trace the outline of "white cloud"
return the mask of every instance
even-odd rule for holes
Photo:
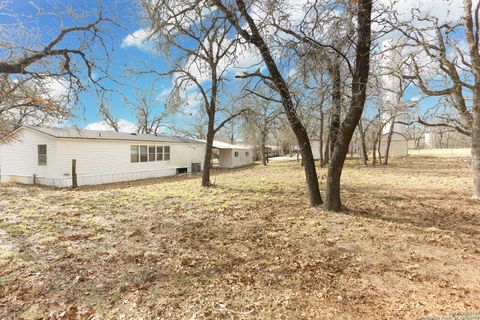
[[[204,102],[201,94],[197,91],[187,91],[189,92],[185,92],[185,101],[186,101],[183,112],[190,114],[194,114],[199,111]]]
[[[421,97],[419,96],[416,96],[412,97],[408,100],[411,102],[416,103],[414,102],[419,102],[421,99]]]
[[[112,127],[108,125],[105,121],[101,121],[97,122],[91,123],[84,127],[84,129],[88,130],[105,131],[114,131]],[[119,131],[121,132],[125,132],[132,133],[137,131],[137,126],[133,123],[129,121],[124,119],[119,119],[121,120],[118,120]]]
[[[253,67],[258,68],[263,66],[262,59],[256,48],[250,46],[242,45],[238,45],[236,55],[236,60],[229,71],[233,72],[237,72],[240,70],[247,70]]]
[[[218,62],[218,72],[225,70],[225,76],[231,76],[249,70],[249,69],[263,67],[263,61],[256,48],[250,45],[238,43],[240,44],[232,47],[228,55]],[[193,62],[193,58],[185,65],[188,67],[188,71],[201,83],[203,83],[210,80],[210,69],[207,63],[203,60],[197,59]],[[223,47],[227,47],[235,40],[225,39],[223,43]],[[214,51],[218,51],[217,46],[214,46]]]
[[[394,0],[380,0],[380,3],[387,7],[391,6],[396,13],[399,20],[410,23],[416,27],[428,27],[434,22],[432,18],[437,18],[439,23],[440,24],[453,21],[458,21],[463,15],[463,0],[400,0],[393,3]],[[400,32],[395,31],[382,38],[391,38],[396,39],[401,36]],[[379,31],[383,27],[375,22],[372,27],[375,31]],[[430,18],[419,20],[413,17],[412,13],[417,17],[429,16]]]
[[[141,50],[145,51],[150,52],[154,51],[154,47],[153,42],[149,41],[149,37],[151,34],[150,30],[143,28],[141,28],[130,34],[125,37],[122,41],[121,46],[122,48],[135,47]]]
[[[46,80],[45,81],[49,96],[51,97],[59,100],[65,97],[68,93],[69,89],[68,84],[66,80],[61,80],[53,78],[50,78]]]
[[[158,97],[159,99],[164,98],[168,96],[171,92],[172,88],[170,87],[166,88],[164,88],[160,93]]]
[[[444,22],[448,20],[455,20],[461,17],[463,13],[463,0],[402,0],[396,2],[394,6],[395,10],[401,15],[405,18],[410,18],[412,10],[418,9],[421,13],[425,14],[429,14],[438,18],[440,22]],[[382,0],[385,4],[389,4],[392,0]]]

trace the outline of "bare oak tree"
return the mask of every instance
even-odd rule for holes
[[[267,140],[275,127],[282,112],[280,107],[282,102],[275,99],[275,93],[267,88],[256,87],[246,99],[248,104],[250,105],[250,111],[246,115],[246,123],[253,131],[259,135],[260,152],[262,164],[267,166],[268,159],[266,150]]]
[[[146,89],[141,91],[140,90],[135,93],[135,99],[132,101],[125,97],[125,104],[131,106],[135,114],[137,122],[137,132],[144,134],[158,134],[161,127],[165,125],[163,120],[169,115],[169,111],[166,106],[167,105],[162,106],[158,97],[155,93],[155,91]]]
[[[82,88],[82,67],[86,72],[86,76],[94,83],[99,83],[102,77],[94,76],[94,71],[98,71],[104,74],[108,74],[106,69],[97,64],[93,49],[100,45],[107,57],[109,52],[103,28],[106,23],[115,24],[113,20],[104,17],[100,8],[97,16],[93,21],[78,25],[63,27],[46,43],[36,43],[32,41],[25,45],[24,37],[28,37],[34,30],[18,28],[22,21],[12,26],[6,25],[1,25],[2,34],[0,38],[1,47],[0,66],[0,74],[17,75],[26,75],[36,79],[45,79],[49,77],[67,79],[70,85]],[[65,13],[59,12],[42,12],[42,15],[51,14],[58,17]],[[57,6],[53,10],[60,10]]]
[[[358,0],[356,11],[357,18],[355,56],[355,64],[353,68],[352,81],[351,87],[352,95],[350,106],[340,127],[340,131],[337,138],[337,142],[331,156],[331,160],[327,175],[327,186],[325,202],[325,207],[327,210],[340,211],[342,207],[340,191],[340,181],[344,163],[348,152],[349,145],[355,130],[362,115],[366,99],[366,92],[368,81],[370,66],[370,56],[372,37],[371,26],[372,0]]]
[[[291,127],[295,134],[299,144],[304,166],[311,207],[320,206],[323,202],[320,194],[317,174],[315,164],[307,131],[303,125],[297,113],[289,87],[277,64],[277,59],[273,56],[271,47],[267,43],[265,39],[265,34],[262,35],[261,22],[255,20],[251,13],[251,7],[255,4],[241,0],[230,1],[212,0],[213,4],[222,11],[226,18],[235,28],[239,35],[249,43],[257,48],[269,73],[264,75],[260,70],[253,73],[243,75],[261,78],[273,85],[280,96],[284,111]],[[257,5],[262,4],[259,1]]]
[[[363,112],[366,98],[366,91],[370,67],[370,56],[372,37],[371,30],[372,0],[360,0],[352,3],[343,1],[327,1],[327,5],[316,1],[309,3],[304,17],[299,25],[294,25],[277,20],[276,27],[283,32],[293,37],[301,43],[308,46],[306,50],[322,57],[327,63],[332,90],[332,104],[329,141],[330,145],[329,151],[330,161],[327,177],[327,186],[325,204],[326,210],[340,211],[342,206],[340,195],[340,180],[348,149],[353,135]],[[346,64],[350,72],[351,82],[351,92],[350,105],[342,120],[341,114],[342,104],[342,86],[341,65],[342,61]],[[351,21],[356,16],[356,25],[347,23],[345,28],[340,28],[341,24],[329,22],[333,21]],[[330,35],[335,32],[346,35],[339,39]],[[352,34],[356,39],[356,43],[352,46]],[[350,50],[353,46],[354,50]]]
[[[172,63],[168,71],[163,73],[155,72],[162,76],[169,75],[174,78],[174,87],[170,101],[177,102],[185,101],[181,96],[195,88],[200,93],[204,112],[208,117],[206,143],[206,149],[202,179],[202,186],[207,187],[211,185],[210,174],[214,136],[222,127],[232,119],[242,114],[244,110],[231,110],[227,107],[223,117],[219,119],[219,93],[223,89],[227,76],[228,69],[235,62],[235,51],[237,44],[237,39],[230,39],[231,27],[220,14],[219,12],[209,7],[208,0],[165,0],[153,1],[145,0],[141,2],[147,13],[150,26],[150,40],[155,41],[162,50],[172,59]]]
[[[474,6],[471,0],[463,0],[464,9],[462,18],[457,21],[441,21],[437,17],[423,13],[418,10],[412,10],[412,18],[408,22],[397,17],[394,23],[405,39],[407,47],[412,48],[409,73],[405,76],[413,80],[425,96],[443,97],[457,113],[457,118],[439,115],[438,122],[434,123],[419,119],[419,122],[425,125],[450,127],[461,133],[471,137],[472,149],[472,170],[475,199],[480,199],[480,51],[480,26],[479,22],[480,0]],[[466,42],[466,49],[461,41],[458,41],[459,35],[463,35]],[[418,21],[422,22],[422,26],[418,26]],[[438,75],[442,78],[439,82]],[[432,71],[436,76],[432,77]]]
[[[29,4],[36,12],[37,17],[46,16],[51,16],[58,20],[58,31],[48,34],[37,26],[33,26],[27,22],[31,17],[13,13],[7,15],[14,23],[0,23],[0,120],[8,130],[24,123],[32,125],[44,124],[55,119],[64,119],[71,115],[71,106],[76,101],[78,93],[92,83],[101,88],[101,80],[109,76],[108,71],[109,54],[108,41],[109,37],[105,31],[109,25],[117,25],[114,21],[105,17],[101,6],[95,15],[85,12],[77,12],[73,14],[70,9],[60,1],[51,1],[42,8],[32,0]],[[53,85],[60,87],[65,91],[62,97],[54,95]],[[4,2],[0,10],[8,10],[9,2]]]

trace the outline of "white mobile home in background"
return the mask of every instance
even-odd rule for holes
[[[224,168],[235,168],[251,164],[253,163],[253,147],[245,145],[236,145],[223,142],[219,141],[213,141],[213,149],[217,150],[219,161],[219,167]],[[207,142],[204,140],[196,140],[204,145]]]
[[[214,140],[213,147],[219,150],[219,166],[223,168],[234,168],[243,166],[248,165],[253,163],[253,148],[249,146],[235,145],[230,144],[217,141]]]
[[[4,142],[0,144],[0,182],[34,183],[60,187],[67,187],[72,185],[72,160],[75,159],[78,185],[91,185],[174,175],[180,173],[197,172],[203,170],[203,161],[205,150],[204,144],[194,140],[177,137],[111,132],[58,128],[30,127],[21,127],[7,136]]]

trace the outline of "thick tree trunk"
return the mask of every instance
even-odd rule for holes
[[[267,165],[266,148],[265,149],[266,142],[266,138],[264,133],[262,132],[261,150],[261,155],[262,163],[265,167]]]
[[[480,114],[479,109],[476,113],[474,110],[474,118],[472,130],[472,174],[473,178],[474,190],[473,199],[480,200]]]
[[[371,22],[372,0],[358,0],[358,24],[357,29],[358,33],[357,38],[355,69],[352,80],[352,101],[348,112],[343,122],[332,154],[327,176],[327,185],[325,203],[325,209],[332,211],[340,211],[342,207],[340,191],[340,186],[341,176],[349,145],[356,127],[361,118],[363,111],[366,98],[366,89],[368,81],[370,66],[371,32]]]
[[[394,116],[391,121],[392,121],[391,125],[390,126],[388,134],[387,139],[386,151],[385,152],[383,164],[386,165],[388,165],[389,156],[391,144],[392,137],[394,132],[395,118]]]
[[[330,128],[329,132],[330,136],[330,153],[332,153],[336,143],[337,137],[339,133],[341,121],[341,99],[342,95],[341,88],[341,81],[340,66],[339,61],[335,60],[330,67],[329,72],[330,79],[332,83],[332,109],[330,123]]]
[[[302,160],[306,177],[307,185],[309,193],[310,204],[312,207],[316,207],[322,205],[323,203],[320,193],[317,174],[314,159],[311,148],[310,142],[307,135],[306,130],[303,134],[296,136],[301,146],[301,150]]]
[[[362,161],[364,165],[367,165],[368,159],[367,149],[366,144],[365,132],[363,126],[362,120],[360,120],[358,125],[358,129],[360,133],[361,145],[361,155]]]
[[[383,135],[379,134],[376,139],[377,139],[377,143],[378,159],[378,164],[381,165],[382,163],[381,145],[381,140],[382,136]]]
[[[464,10],[465,32],[471,60],[471,69],[475,78],[475,86],[473,90],[473,111],[470,115],[464,108],[459,110],[461,116],[467,119],[464,120],[468,125],[469,115],[471,120],[472,154],[472,172],[474,188],[473,198],[479,200],[480,200],[480,58],[478,32],[478,3],[475,12],[475,19],[473,19],[472,8],[472,0],[464,0]],[[461,88],[458,92],[461,93]]]
[[[310,205],[314,207],[320,206],[323,202],[320,193],[317,174],[308,134],[299,117],[295,109],[289,87],[279,70],[276,61],[272,55],[269,47],[263,38],[257,26],[255,21],[250,14],[248,8],[243,0],[236,0],[237,8],[248,26],[249,32],[241,26],[236,14],[229,11],[221,1],[215,0],[214,3],[225,15],[228,20],[232,23],[243,38],[257,47],[269,72],[272,81],[279,93],[286,116],[293,131],[297,139],[303,159],[307,186],[309,195]]]
[[[324,152],[324,165],[325,165],[329,164],[330,160],[330,149],[329,144],[330,146],[330,139],[328,135],[327,138],[325,145]]]
[[[325,163],[324,165],[323,148],[323,140],[324,122],[324,113],[321,105],[320,114],[320,119],[319,138],[319,161],[320,167],[324,167]]]
[[[206,150],[204,158],[204,166],[202,176],[202,186],[205,187],[210,187],[211,185],[210,176],[213,147],[213,142],[215,133],[214,124],[214,115],[210,114],[209,116],[209,120],[207,133]]]

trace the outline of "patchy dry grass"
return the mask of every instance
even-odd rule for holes
[[[461,159],[411,158],[393,161],[390,166],[364,167],[349,162],[343,178],[345,213],[331,213],[308,208],[302,169],[295,162],[273,163],[267,168],[257,166],[231,171],[216,171],[216,187],[207,190],[200,187],[199,177],[179,177],[85,188],[74,191],[14,185],[0,187],[0,319],[152,319],[410,319],[430,315],[444,315],[453,311],[480,310],[480,205],[470,200],[471,187],[469,169]]]
[[[441,148],[437,149],[409,149],[409,155],[416,156],[425,156],[446,157],[451,158],[456,157],[463,158],[470,157],[471,155],[471,148]]]

